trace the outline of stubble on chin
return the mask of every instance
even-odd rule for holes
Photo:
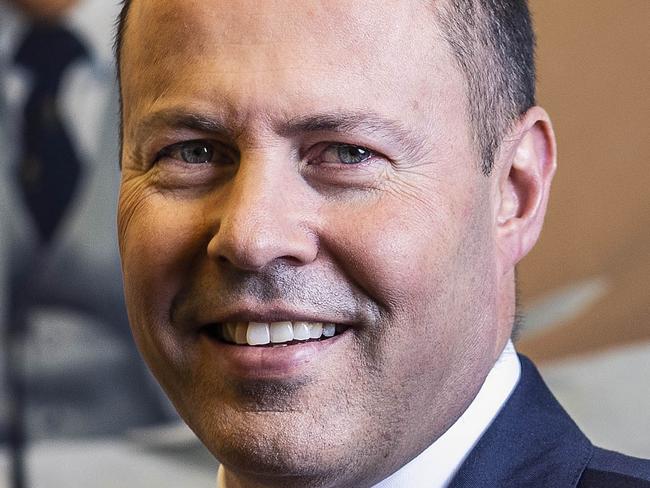
[[[312,382],[306,378],[298,378],[290,381],[271,380],[267,379],[261,380],[244,380],[240,379],[235,381],[226,380],[227,389],[231,392],[233,401],[237,411],[250,413],[259,412],[297,412],[304,408],[304,392]]]

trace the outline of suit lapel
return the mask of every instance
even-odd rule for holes
[[[520,354],[522,369],[520,381],[504,407],[470,454],[451,483],[450,488],[507,487],[528,488],[571,488],[575,487],[592,454],[592,445],[551,394],[532,362]]]

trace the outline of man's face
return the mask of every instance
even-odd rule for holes
[[[464,84],[426,2],[267,2],[139,0],[131,8],[122,65],[124,114],[123,176],[119,207],[119,234],[129,315],[138,346],[183,418],[228,470],[250,480],[273,477],[284,487],[294,483],[366,485],[391,473],[435,440],[467,407],[503,346],[497,327],[499,285],[494,238],[494,183],[479,172],[475,148],[470,141]],[[314,323],[337,324],[335,337],[270,346],[235,345],[223,337],[226,324],[293,322],[294,333],[317,329]],[[266,332],[264,326],[249,325],[249,339]],[[270,326],[279,334],[287,324]]]

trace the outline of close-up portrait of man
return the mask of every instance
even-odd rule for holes
[[[117,227],[128,317],[138,349],[182,418],[219,463],[218,488],[261,487],[494,487],[597,488],[650,486],[650,462],[594,447],[554,398],[529,359],[516,353],[512,340],[517,323],[515,267],[534,246],[542,228],[557,162],[556,138],[549,114],[536,103],[533,28],[526,0],[247,1],[237,0],[131,0],[123,3],[116,41],[121,103],[121,175]]]

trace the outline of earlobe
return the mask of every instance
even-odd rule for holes
[[[507,140],[512,141],[503,155],[505,159],[500,166],[500,173],[498,179],[499,206],[496,218],[498,245],[504,261],[504,270],[511,268],[531,250],[537,240],[543,224],[551,183],[556,167],[556,142],[550,119],[545,111],[540,107],[533,107],[520,119]]]

